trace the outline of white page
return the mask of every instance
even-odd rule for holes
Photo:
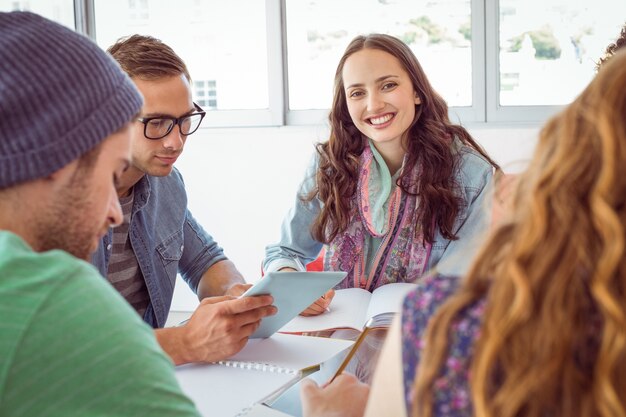
[[[228,359],[230,361],[249,362],[271,364],[283,368],[291,369],[295,371],[319,364],[333,357],[351,346],[354,342],[345,340],[274,333],[271,337],[264,339],[250,339],[243,350]]]
[[[289,369],[293,372],[265,372],[261,369],[269,369],[262,365],[257,369],[247,369],[219,364],[193,364],[176,367],[176,376],[184,393],[192,399],[202,415],[221,416],[234,416],[242,410],[265,399],[296,382],[300,379],[299,370],[313,365],[317,365],[335,356],[351,346],[354,342],[344,340],[279,334],[275,334],[266,339],[250,339],[242,351],[230,358],[230,362],[243,362],[259,364],[270,364],[277,367]]]
[[[317,316],[305,317],[301,316],[297,316],[278,331],[283,332],[309,332],[340,328],[352,328],[358,330],[362,329],[366,321],[366,313],[371,295],[368,291],[358,288],[351,288],[337,290],[329,308],[331,312],[326,312]]]
[[[409,283],[394,283],[381,286],[376,289],[373,294],[366,314],[367,319],[383,313],[397,313],[401,312],[403,300],[408,293],[417,287],[417,284]]]
[[[274,373],[243,369],[214,364],[199,365],[192,364],[176,367],[176,377],[184,393],[191,398],[202,416],[213,416],[228,417],[235,416],[244,409],[267,398],[282,388],[291,385],[299,380],[299,375],[280,373]]]
[[[249,417],[291,417],[291,415],[282,412],[261,404],[257,404],[247,411],[242,414],[242,416]]]

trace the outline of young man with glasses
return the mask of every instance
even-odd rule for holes
[[[107,50],[130,77],[144,97],[144,104],[132,127],[131,166],[120,178],[118,192],[124,216],[123,224],[104,236],[92,262],[149,325],[156,329],[157,340],[175,364],[221,360],[239,351],[256,328],[261,318],[274,313],[275,307],[246,299],[233,299],[248,287],[241,275],[214,240],[196,221],[187,208],[187,197],[182,177],[173,165],[182,152],[187,138],[198,129],[205,113],[191,98],[190,76],[184,63],[171,48],[159,40],[148,36],[133,35],[116,43]],[[163,328],[170,308],[177,272],[182,276],[202,302],[186,324],[178,327]]]

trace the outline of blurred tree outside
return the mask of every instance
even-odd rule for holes
[[[471,23],[468,19],[468,21],[464,23],[459,27],[458,31],[466,40],[471,42]]]
[[[552,28],[548,26],[544,26],[538,30],[528,31],[523,33],[513,38],[509,39],[510,45],[508,49],[509,52],[517,52],[521,49],[523,40],[526,34],[529,36],[536,51],[535,56],[537,59],[552,60],[558,59],[561,55],[561,47],[553,32]]]
[[[420,16],[420,17],[409,20],[409,25],[416,27],[416,29],[405,33],[400,37],[404,42],[410,45],[423,38],[426,37],[428,46],[429,45],[445,43],[449,43],[454,46],[458,44],[457,40],[447,34],[447,30],[433,21],[427,16]],[[471,32],[469,38],[471,41]]]

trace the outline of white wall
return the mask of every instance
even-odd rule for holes
[[[185,178],[191,211],[203,227],[215,238],[248,281],[254,282],[259,278],[265,245],[278,241],[281,219],[294,201],[298,185],[313,151],[313,144],[327,138],[327,128],[323,126],[290,127],[209,129],[202,129],[189,138],[184,152],[177,166]],[[521,171],[535,146],[538,126],[507,127],[490,125],[467,126],[471,134],[507,172]],[[197,299],[180,277],[177,283],[172,306],[172,311],[192,311],[197,304]]]

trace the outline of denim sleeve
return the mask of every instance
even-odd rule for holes
[[[187,209],[185,221],[183,228],[184,238],[184,250],[179,265],[179,271],[192,290],[196,293],[198,285],[204,273],[214,264],[227,258],[224,254],[223,250],[215,241],[212,236],[207,233]]]
[[[311,236],[311,226],[321,209],[321,202],[316,198],[309,202],[302,201],[301,197],[308,195],[315,186],[315,175],[319,161],[314,155],[308,167],[303,181],[300,186],[293,205],[283,220],[281,228],[281,237],[279,243],[267,245],[263,265],[263,272],[275,271],[285,267],[289,267],[299,270],[304,270],[303,266],[314,260],[319,254],[323,245]]]
[[[464,155],[464,160],[459,173],[459,181],[466,203],[462,209],[462,213],[458,218],[455,233],[459,239],[448,242],[435,267],[438,273],[446,275],[465,275],[488,233],[491,220],[491,206],[493,194],[492,167],[488,162],[472,153]]]

